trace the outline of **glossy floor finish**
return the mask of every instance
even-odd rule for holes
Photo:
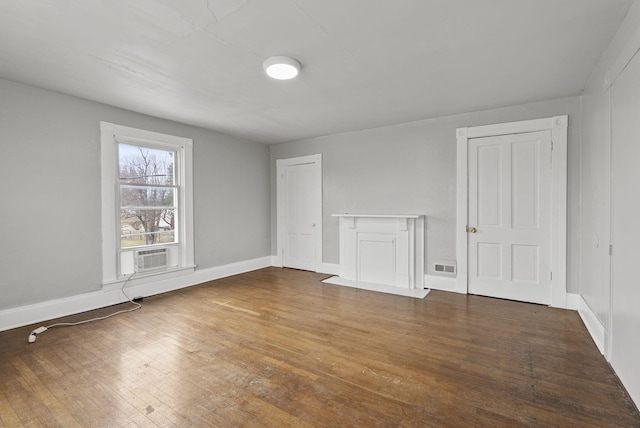
[[[277,268],[268,268],[145,299],[143,309],[94,323],[45,331],[33,345],[26,342],[31,327],[0,333],[0,418],[3,426],[119,427],[172,426],[362,427],[499,426],[625,427],[640,426],[640,416],[590,338],[576,312],[495,299],[433,291],[423,300],[320,283],[327,275]],[[107,313],[115,308],[108,308],[67,318],[73,321]]]

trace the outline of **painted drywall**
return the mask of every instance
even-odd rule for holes
[[[640,327],[640,313],[637,309],[637,243],[639,238],[633,213],[637,211],[637,198],[633,190],[621,192],[623,188],[619,183],[638,183],[637,159],[626,159],[625,156],[632,156],[637,145],[628,133],[636,124],[630,117],[637,119],[637,104],[619,105],[620,94],[633,94],[638,91],[637,78],[640,44],[640,2],[635,1],[619,30],[590,77],[583,98],[583,146],[581,162],[582,175],[581,179],[582,225],[583,240],[580,262],[580,293],[605,330],[605,355],[636,403],[640,405],[640,380],[637,363],[640,359],[640,342],[636,333]],[[608,246],[613,243],[613,257],[609,256]],[[620,114],[621,108],[630,110],[628,116]],[[615,242],[616,236],[623,238]]]
[[[0,193],[3,203],[0,225],[0,310],[86,293],[101,289],[101,220],[99,122],[105,121],[194,139],[194,195],[195,259],[198,269],[203,269],[268,256],[270,251],[269,198],[269,151],[265,145],[237,139],[216,132],[159,119],[49,91],[0,80]]]
[[[562,99],[477,112],[304,140],[271,146],[271,170],[272,254],[276,254],[276,231],[275,160],[318,153],[323,155],[323,263],[339,263],[338,220],[330,215],[335,213],[426,214],[426,272],[433,275],[432,260],[455,260],[456,128],[549,117],[557,115],[569,114],[568,216],[571,220],[568,225],[568,292],[578,291],[579,220],[579,177],[581,114],[580,97]]]

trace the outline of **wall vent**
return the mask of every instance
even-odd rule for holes
[[[433,261],[433,271],[438,274],[451,275],[456,275],[457,270],[455,261]]]
[[[167,248],[154,248],[156,249],[137,250],[135,253],[135,272],[143,272],[166,268],[168,265],[168,255]]]

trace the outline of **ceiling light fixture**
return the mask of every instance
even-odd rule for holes
[[[299,73],[301,65],[298,61],[292,58],[284,56],[275,56],[267,59],[263,62],[263,67],[267,75],[273,79],[282,80],[287,80],[295,78]]]

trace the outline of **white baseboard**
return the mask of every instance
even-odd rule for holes
[[[321,273],[332,275],[339,275],[340,271],[340,265],[332,263],[322,263],[320,274]],[[282,260],[279,256],[270,256],[271,261],[270,266],[275,267],[283,267]]]
[[[447,277],[434,275],[424,274],[424,287],[426,288],[438,290],[454,292],[458,292],[456,288],[456,277]]]
[[[333,275],[339,275],[340,273],[340,264],[328,263],[323,263],[322,265],[322,269],[321,273]]]
[[[578,296],[579,300],[577,310],[587,329],[600,352],[604,355],[605,343],[605,329],[603,325],[588,305],[582,296]]]
[[[0,310],[0,331],[6,330],[104,307],[124,302],[126,298],[119,289],[110,289],[106,287],[105,289],[68,297],[4,310]],[[126,291],[132,297],[145,297],[179,289],[230,276],[247,272],[271,266],[271,256],[259,258],[225,265],[201,270],[196,270],[191,274],[127,287]]]
[[[581,296],[579,294],[567,293],[566,302],[566,309],[572,310],[576,310],[576,312],[579,308]]]

